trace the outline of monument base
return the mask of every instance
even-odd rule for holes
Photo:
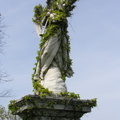
[[[12,114],[17,115],[18,115],[24,120],[78,120],[86,113],[91,112],[91,108],[95,106],[96,104],[96,100],[85,100],[69,98],[61,97],[57,97],[53,96],[49,97],[42,97],[35,95],[27,95],[19,100],[11,101],[11,105],[10,103],[9,108],[12,112]]]

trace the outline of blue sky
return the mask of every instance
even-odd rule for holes
[[[71,57],[73,60],[73,69],[75,73],[72,78],[67,79],[66,83],[69,91],[74,92],[81,95],[81,99],[87,99],[98,98],[98,106],[95,108],[93,108],[91,113],[85,115],[81,120],[99,120],[103,119],[112,120],[119,120],[120,118],[119,114],[120,100],[120,6],[120,0],[79,0],[76,5],[77,5],[76,9],[73,12],[73,16],[69,20],[69,33],[71,40]],[[4,23],[7,25],[6,32],[7,36],[3,39],[6,41],[7,45],[4,49],[5,54],[0,56],[0,67],[8,73],[13,80],[12,82],[5,83],[0,84],[0,92],[4,89],[10,89],[14,95],[12,98],[0,98],[0,104],[7,106],[10,100],[14,99],[18,99],[24,96],[29,94],[33,94],[32,89],[31,75],[34,71],[32,69],[36,60],[35,58],[37,54],[39,39],[36,34],[34,26],[32,22],[33,13],[33,9],[35,5],[41,4],[45,5],[45,0],[22,0],[18,1],[14,0],[0,0],[0,12],[3,16]]]

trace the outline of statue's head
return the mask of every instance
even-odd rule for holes
[[[51,5],[54,1],[57,1],[55,0],[48,0],[46,1],[47,5]]]

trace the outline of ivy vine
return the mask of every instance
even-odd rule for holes
[[[43,20],[43,19],[47,19],[49,24],[47,26],[45,30],[42,35],[42,37],[40,41],[39,48],[41,49],[48,39],[54,35],[55,33],[59,33],[57,32],[60,30],[58,29],[63,27],[64,29],[61,34],[65,34],[68,42],[62,47],[68,51],[68,54],[69,55],[70,52],[70,38],[68,34],[67,27],[68,27],[67,24],[67,17],[69,17],[73,14],[71,12],[75,7],[74,3],[78,0],[71,0],[73,1],[65,0],[56,0],[54,1],[50,4],[48,4],[45,8],[40,4],[34,7],[34,15],[33,22],[43,26],[45,26],[45,24]],[[33,67],[34,73],[32,76],[33,82],[33,87],[37,90],[43,89],[41,91],[47,91],[44,87],[44,90],[42,85],[40,85],[39,84],[40,89],[39,88],[37,86],[37,89],[35,88],[36,84],[40,83],[39,79],[38,81],[34,83],[34,75],[36,71],[36,66],[34,69]],[[67,71],[62,68],[63,69],[59,69],[61,70],[62,78],[65,82],[66,79],[66,75],[67,77],[66,73]],[[67,64],[68,68],[72,70],[71,66],[72,64],[72,59],[70,59],[68,55],[68,60],[69,61],[63,61],[68,63]],[[37,55],[36,59],[38,62],[40,59],[40,53],[41,55],[43,51],[41,50],[37,52],[38,56]],[[51,25],[51,23],[53,20],[56,21],[57,24],[53,24],[53,22]],[[53,16],[50,16],[51,13],[53,13]],[[35,63],[35,67],[37,64],[38,63]],[[58,63],[59,65],[59,61],[57,61]]]

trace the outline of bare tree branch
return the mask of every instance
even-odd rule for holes
[[[0,71],[0,82],[8,82],[13,80],[11,79],[10,79],[8,74],[7,73],[2,71],[1,69]]]
[[[5,72],[0,72],[0,83],[12,81],[12,79],[10,79],[8,74]],[[11,90],[5,90],[1,92],[0,93],[0,97],[11,97],[12,95],[11,94]]]
[[[3,39],[5,35],[4,30],[5,30],[5,26],[2,22],[3,19],[0,13],[0,53],[4,52],[3,51],[3,48],[5,44],[5,41],[4,43]]]
[[[3,39],[5,35],[4,31],[6,26],[4,25],[2,20],[4,19],[2,17],[0,13],[0,53],[3,53],[3,48],[5,44],[5,41],[4,43]],[[8,82],[12,80],[10,79],[8,74],[7,73],[2,71],[1,69],[0,72],[0,83],[4,82]],[[0,98],[3,97],[11,97],[11,91],[9,90],[5,90],[1,92],[0,93]]]
[[[4,90],[4,91],[0,93],[0,98],[5,97],[3,98],[7,97],[11,97],[11,90]]]

